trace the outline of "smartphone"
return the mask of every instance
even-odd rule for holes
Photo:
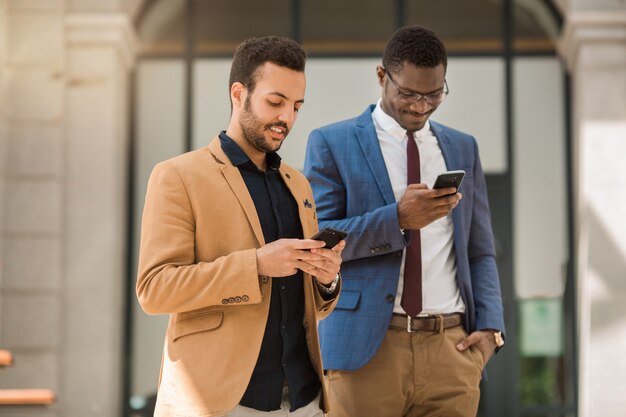
[[[347,234],[346,232],[326,227],[311,237],[311,239],[324,241],[326,243],[325,248],[332,248],[338,244],[342,240],[346,238]]]
[[[465,175],[465,171],[461,170],[456,170],[452,171],[448,171],[443,173],[438,176],[432,188],[435,189],[453,187],[458,190],[462,182]]]

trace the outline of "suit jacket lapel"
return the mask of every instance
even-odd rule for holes
[[[217,161],[221,164],[221,169],[225,179],[242,206],[260,247],[265,244],[264,238],[261,226],[254,203],[240,173],[238,168],[232,164],[221,148],[221,144],[217,136],[209,145],[209,149]]]
[[[395,202],[393,191],[378,139],[376,133],[375,127],[371,116],[374,106],[370,106],[358,119],[355,128],[355,135],[377,184],[382,194],[386,204],[391,204]]]
[[[308,195],[305,187],[301,186],[301,184],[294,182],[293,174],[290,174],[282,162],[279,171],[285,184],[294,198],[298,207],[299,216],[300,222],[302,226],[303,236],[305,239],[311,236],[316,232],[310,227],[311,223],[303,220],[315,216],[315,212],[311,213],[313,209],[311,202],[312,196]]]
[[[430,120],[431,129],[437,139],[446,164],[447,170],[453,170],[465,168],[466,167],[461,166],[461,156],[459,147],[453,145],[452,140],[444,131],[440,125]],[[461,256],[459,253],[463,247],[463,236],[465,232],[462,222],[462,205],[463,201],[462,199],[460,205],[452,211],[452,218],[454,229],[454,233],[455,247],[457,252],[457,256]]]
[[[460,161],[457,149],[453,146],[449,137],[437,123],[430,121],[431,129],[433,133],[437,139],[444,158],[446,164],[447,170],[453,170],[460,169]]]

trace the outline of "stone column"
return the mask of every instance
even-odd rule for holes
[[[118,415],[122,402],[121,396],[125,298],[127,235],[128,140],[129,124],[129,70],[134,57],[135,41],[134,32],[128,17],[122,13],[95,13],[91,14],[68,14],[66,21],[67,44],[66,141],[65,210],[64,214],[65,238],[64,242],[65,290],[63,295],[65,331],[64,370],[66,374],[63,393],[73,400],[67,404],[65,416],[97,416],[106,417]]]
[[[580,0],[566,12],[566,22],[560,44],[560,50],[572,75],[574,168],[576,247],[579,326],[579,417],[622,417],[626,408],[626,362],[623,355],[626,350],[626,243],[626,125],[626,7],[623,2],[600,0],[594,2]]]
[[[43,408],[21,407],[0,408],[0,416],[77,417],[108,417],[121,415],[123,376],[122,368],[125,300],[128,161],[129,71],[133,62],[136,42],[129,9],[135,10],[141,2],[113,0],[0,0],[0,159],[1,166],[0,191],[1,259],[0,291],[0,344],[14,352],[17,364],[0,375],[0,388],[50,388],[59,398],[55,405]]]
[[[0,342],[15,354],[15,367],[0,370],[0,388],[48,388],[58,394],[62,392],[64,335],[63,306],[64,278],[63,274],[64,208],[64,117],[65,85],[64,81],[65,59],[64,6],[62,1],[30,1],[2,0],[0,35],[4,57],[0,67],[3,108],[1,121],[5,144],[2,163],[3,179],[1,231],[2,277],[0,299]],[[38,415],[43,416],[60,416],[62,402],[46,409],[1,407],[0,416]]]
[[[3,272],[4,254],[2,249],[3,237],[2,237],[4,213],[4,186],[6,171],[7,156],[6,151],[6,119],[5,96],[5,70],[6,62],[5,58],[6,54],[6,38],[7,34],[6,25],[6,16],[7,12],[5,0],[0,0],[0,325],[2,325],[1,317],[2,307]],[[0,346],[4,346],[2,331],[0,331]]]

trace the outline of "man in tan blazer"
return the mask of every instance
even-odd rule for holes
[[[316,323],[333,309],[339,292],[340,252],[346,244],[342,241],[333,250],[324,248],[324,242],[309,239],[318,229],[311,188],[301,173],[281,162],[276,153],[289,132],[304,101],[305,83],[305,53],[296,42],[280,37],[252,38],[240,44],[234,55],[230,77],[231,119],[227,130],[222,132],[206,147],[160,163],[154,168],[149,181],[143,216],[137,294],[142,307],[148,314],[170,314],[164,349],[155,416],[246,416],[259,415],[316,417],[328,412]]]

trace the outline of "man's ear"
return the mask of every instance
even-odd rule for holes
[[[247,95],[247,90],[244,85],[240,82],[234,82],[231,87],[230,92],[231,100],[233,104],[233,108],[237,109],[242,107]]]
[[[386,73],[384,68],[380,65],[379,64],[376,68],[377,79],[379,83],[380,86],[383,87],[383,81]]]

